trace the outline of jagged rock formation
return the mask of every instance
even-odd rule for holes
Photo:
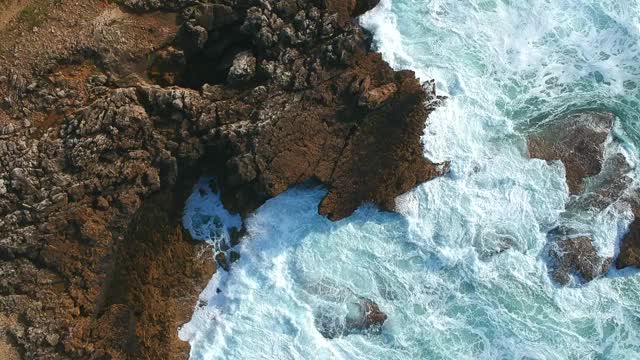
[[[599,256],[593,244],[593,238],[589,235],[575,235],[571,234],[571,229],[557,228],[550,235],[552,238],[549,251],[549,256],[551,260],[551,271],[553,275],[553,279],[560,284],[564,285],[568,285],[573,279],[575,283],[579,284],[583,282],[588,282],[608,272],[609,267],[614,260],[609,257],[607,258]]]
[[[311,178],[326,185],[329,193],[319,206],[319,212],[335,220],[349,215],[365,200],[388,210],[394,210],[394,197],[446,171],[446,165],[432,164],[423,157],[420,139],[427,115],[440,101],[431,88],[424,89],[410,71],[394,72],[369,46],[368,36],[351,18],[373,7],[378,1],[222,0],[201,4],[193,1],[123,0],[123,7],[137,11],[180,10],[180,25],[173,39],[159,44],[137,43],[134,36],[149,38],[146,32],[130,31],[131,39],[116,35],[122,30],[112,16],[125,14],[114,6],[99,14],[102,2],[90,1],[85,4],[98,14],[96,20],[76,24],[89,26],[89,36],[78,30],[79,42],[65,45],[59,54],[39,54],[33,70],[0,68],[0,273],[0,327],[3,342],[26,358],[161,359],[186,358],[188,345],[178,341],[176,328],[189,317],[196,298],[214,270],[213,256],[207,246],[191,241],[180,226],[180,209],[196,178],[205,173],[218,175],[225,204],[234,211],[249,213],[267,199]],[[148,72],[141,66],[140,60],[150,58]],[[56,34],[45,28],[42,34]]]
[[[567,116],[561,119],[552,120],[539,128],[537,132],[529,136],[528,147],[530,157],[544,159],[548,161],[559,160],[565,165],[567,182],[571,194],[580,194],[584,189],[584,179],[600,173],[604,159],[604,146],[613,125],[614,115],[610,113],[600,112],[582,112]]]
[[[632,206],[635,218],[629,228],[628,232],[622,240],[620,247],[620,252],[616,261],[616,267],[620,269],[628,267],[640,267],[640,194],[637,193],[629,199],[629,202]]]
[[[567,203],[565,211],[559,218],[560,225],[548,233],[549,242],[547,251],[552,279],[563,285],[578,284],[590,281],[607,273],[613,258],[600,256],[593,244],[593,236],[588,229],[590,224],[583,224],[586,213],[594,216],[617,202],[626,202],[625,195],[632,184],[632,180],[628,175],[632,169],[622,153],[613,154],[605,158],[605,144],[613,126],[614,114],[602,112],[582,112],[551,120],[538,128],[529,138],[528,146],[530,155],[550,161],[559,159],[565,165],[568,188],[572,196]],[[623,247],[622,257],[627,260],[617,259],[618,267],[633,257],[632,246]]]

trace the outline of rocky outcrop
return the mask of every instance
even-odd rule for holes
[[[371,202],[387,210],[395,209],[394,197],[446,171],[446,164],[434,164],[423,158],[421,138],[427,116],[440,101],[431,86],[423,87],[409,71],[394,72],[369,46],[369,37],[351,18],[375,5],[377,1],[216,1],[185,8],[192,1],[121,1],[137,11],[181,9],[179,30],[172,39],[146,56],[152,61],[147,73],[129,73],[138,68],[143,46],[136,45],[135,64],[126,63],[126,42],[115,57],[109,51],[109,36],[98,43],[82,43],[73,60],[36,70],[30,78],[0,69],[0,218],[0,320],[6,344],[27,358],[146,358],[161,359],[186,358],[188,345],[178,341],[176,328],[187,319],[199,293],[214,270],[213,254],[204,244],[191,241],[180,226],[180,210],[192,185],[201,174],[218,175],[225,206],[244,215],[271,197],[310,179],[325,184],[329,192],[319,205],[319,212],[335,220],[349,216],[362,202]],[[385,318],[374,303],[360,305],[366,315],[359,328],[376,327]],[[110,28],[95,35],[118,33]]]
[[[382,327],[388,316],[383,312],[382,312],[377,303],[363,297],[358,304],[360,311],[360,316],[347,320],[347,328],[351,331],[366,331],[375,328]]]
[[[283,192],[291,186],[315,179],[328,187],[329,193],[320,205],[320,213],[334,220],[349,216],[362,202],[371,202],[386,210],[394,210],[395,198],[416,185],[446,172],[446,165],[432,164],[423,157],[420,138],[427,115],[440,100],[432,90],[423,88],[410,71],[394,72],[382,59],[380,54],[369,52],[367,34],[351,22],[339,22],[340,17],[355,13],[360,1],[346,7],[329,2],[328,12],[314,2],[281,1],[274,4],[264,3],[248,8],[237,7],[224,23],[212,20],[212,4],[200,5],[185,13],[185,23],[173,47],[184,56],[174,78],[179,85],[198,86],[203,79],[212,84],[203,88],[203,98],[211,102],[194,124],[198,133],[209,133],[209,144],[216,146],[224,161],[220,177],[223,201],[233,211],[247,213],[267,199]],[[217,64],[212,72],[210,64]]]
[[[584,179],[600,173],[604,159],[604,146],[611,130],[615,116],[611,113],[601,112],[580,112],[561,118],[555,119],[541,125],[534,133],[529,136],[528,149],[531,157],[543,159],[548,161],[559,160],[565,165],[567,183],[571,194],[580,194],[584,189]]]
[[[578,284],[591,281],[594,279],[607,273],[613,259],[599,256],[593,244],[593,238],[589,235],[577,235],[571,234],[571,229],[557,229],[549,235],[553,237],[548,254],[551,260],[550,265],[553,279],[561,285],[567,285],[571,283]]]
[[[373,334],[379,333],[388,316],[382,311],[377,303],[370,299],[357,294],[349,288],[339,285],[328,279],[323,279],[303,287],[307,293],[315,298],[309,302],[320,305],[314,309],[315,323],[318,330],[324,337],[330,339],[338,337],[364,333]]]
[[[196,4],[200,1],[196,0],[117,0],[117,2],[121,4],[127,8],[132,10],[141,12],[157,10],[178,11],[185,8],[187,6]]]
[[[590,226],[586,221],[614,204],[627,202],[626,196],[633,182],[629,175],[633,169],[622,153],[612,153],[605,157],[605,145],[613,125],[614,115],[606,112],[583,112],[552,120],[541,126],[530,136],[528,145],[530,156],[549,160],[561,160],[565,167],[568,187],[572,196],[566,204],[565,212],[559,217],[559,225],[548,233],[548,251],[551,276],[557,282],[563,285],[571,284],[579,285],[606,274],[614,259],[600,256],[594,246]],[[623,259],[633,258],[633,246],[623,246]],[[617,259],[616,264],[620,268],[625,260]]]
[[[616,260],[616,267],[620,269],[628,267],[640,267],[640,201],[637,194],[629,201],[634,208],[634,213],[635,219],[631,224],[627,233],[621,241],[620,252]]]

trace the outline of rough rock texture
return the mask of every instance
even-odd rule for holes
[[[378,304],[370,300],[365,298],[360,300],[359,305],[361,312],[361,317],[350,322],[348,325],[350,329],[359,330],[368,330],[377,327],[382,327],[388,316],[380,309]]]
[[[637,198],[632,201],[632,205],[635,206],[634,211],[635,219],[631,225],[628,232],[621,241],[620,252],[616,261],[616,267],[620,269],[628,267],[640,267],[640,202]]]
[[[548,254],[551,260],[550,266],[553,279],[560,284],[567,285],[573,280],[577,284],[591,281],[596,278],[607,273],[613,259],[599,256],[593,245],[592,237],[587,235],[577,236],[572,236],[569,229],[558,229],[551,235],[555,238],[551,244]]]
[[[176,328],[189,317],[197,296],[214,270],[213,253],[203,244],[191,241],[180,226],[180,210],[197,177],[205,173],[218,175],[226,206],[244,214],[291,186],[313,179],[327,185],[328,193],[318,210],[334,220],[349,216],[362,202],[372,202],[384,209],[394,210],[394,197],[446,171],[446,165],[432,164],[423,157],[420,139],[428,113],[441,101],[430,88],[422,88],[411,71],[394,72],[376,53],[370,52],[367,34],[351,20],[378,1],[223,0],[182,8],[193,1],[121,1],[127,10],[180,10],[179,27],[168,37],[175,14],[132,15],[102,1],[87,1],[80,4],[61,0],[50,10],[63,20],[44,21],[37,33],[32,25],[12,23],[10,30],[0,29],[0,169],[0,351],[32,359],[185,359],[189,346],[178,341]],[[65,19],[65,7],[74,16],[82,20]],[[8,61],[3,51],[14,51]]]
[[[563,285],[571,283],[578,285],[606,274],[613,259],[600,256],[594,246],[590,226],[586,221],[616,203],[626,202],[625,197],[633,182],[629,175],[632,169],[624,156],[620,153],[605,156],[605,145],[613,125],[614,115],[606,112],[582,112],[550,120],[542,124],[529,137],[528,146],[530,156],[547,160],[561,160],[565,167],[568,187],[572,196],[566,204],[565,212],[561,214],[558,226],[548,232],[548,251],[551,276],[557,282]]]
[[[544,159],[548,161],[559,160],[565,165],[567,182],[571,194],[580,194],[584,189],[584,178],[598,174],[601,170],[604,157],[604,146],[612,126],[615,117],[612,113],[598,112],[582,112],[549,121],[538,128],[536,133],[530,135],[528,143],[530,157]]]
[[[197,133],[206,134],[205,141],[218,147],[224,161],[221,182],[224,203],[232,210],[246,214],[267,199],[281,193],[291,186],[310,180],[316,180],[328,186],[329,193],[320,205],[320,213],[336,220],[349,216],[362,202],[372,202],[386,210],[393,210],[395,197],[418,184],[445,173],[446,165],[432,164],[423,157],[420,138],[427,115],[440,101],[433,91],[424,89],[409,71],[393,72],[377,53],[368,52],[368,39],[362,29],[350,22],[341,23],[338,19],[354,14],[351,6],[348,13],[323,12],[321,2],[278,1],[273,4],[266,2],[223,17],[233,22],[217,20],[218,14],[230,11],[224,4],[203,4],[185,12],[186,20],[171,51],[184,56],[172,77],[177,84],[198,87],[204,81],[214,84],[203,86],[202,98],[210,102],[190,125]]]

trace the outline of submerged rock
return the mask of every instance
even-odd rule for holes
[[[548,161],[559,160],[565,165],[567,183],[571,194],[580,194],[584,189],[584,179],[600,173],[604,159],[604,148],[615,118],[614,114],[607,112],[583,112],[573,114],[544,123],[529,136],[528,143],[528,149],[530,157],[543,159]]]
[[[602,257],[596,252],[591,235],[570,235],[567,229],[559,228],[552,232],[553,239],[549,247],[548,255],[551,261],[550,266],[553,279],[561,285],[570,285],[572,278],[576,284],[590,281],[598,277],[606,274],[613,260],[611,257]]]
[[[359,333],[376,333],[380,331],[387,318],[386,314],[382,312],[378,305],[370,299],[360,298],[359,302],[350,303],[350,311],[345,317],[337,317],[329,310],[325,313],[319,314],[316,319],[316,325],[320,333],[326,338],[330,339],[342,336]]]
[[[359,333],[376,333],[380,331],[388,316],[382,311],[377,303],[372,300],[362,296],[357,295],[354,291],[346,287],[338,285],[327,279],[324,279],[306,287],[305,290],[314,296],[312,302],[321,304],[319,308],[315,309],[315,322],[319,332],[326,338],[332,338]]]

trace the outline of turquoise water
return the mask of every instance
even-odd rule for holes
[[[476,0],[386,0],[360,20],[375,35],[375,44],[394,68],[413,68],[422,80],[436,78],[438,90],[450,99],[429,118],[424,138],[425,155],[434,161],[452,160],[452,174],[422,185],[397,200],[398,214],[384,213],[365,206],[348,219],[333,223],[317,215],[317,205],[326,190],[301,186],[271,200],[247,220],[248,234],[239,249],[242,255],[229,274],[220,270],[200,297],[204,305],[196,308],[192,321],[180,329],[181,338],[191,342],[193,359],[640,359],[640,277],[632,271],[610,273],[583,286],[559,287],[549,279],[545,255],[546,232],[563,221],[562,213],[569,198],[562,164],[526,158],[526,132],[551,115],[583,108],[607,109],[617,113],[616,127],[607,146],[607,154],[622,153],[633,166],[637,162],[640,133],[640,0],[611,1],[577,0],[480,1]],[[389,317],[379,333],[357,333],[328,340],[321,335],[316,324],[323,317],[343,318],[352,308],[352,298],[351,293],[374,300]],[[185,223],[198,237],[214,242],[225,234],[220,225],[237,226],[237,219],[223,213],[214,194],[196,189],[186,208]],[[599,254],[612,256],[632,217],[629,206],[620,200],[600,212],[584,212],[582,223],[593,235]]]

